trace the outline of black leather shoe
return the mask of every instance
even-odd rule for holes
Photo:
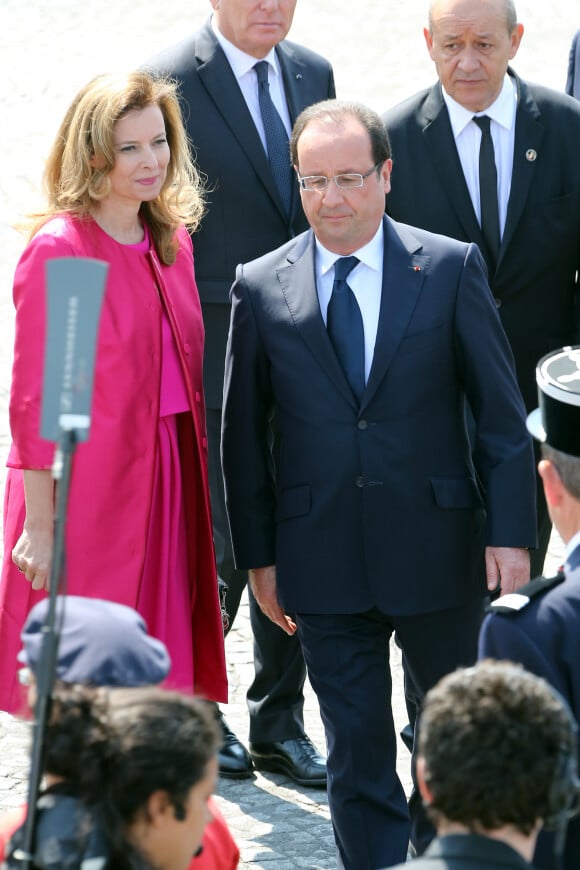
[[[278,742],[258,743],[250,743],[250,752],[255,767],[260,770],[283,772],[299,785],[314,787],[326,787],[326,761],[306,735],[301,737]]]
[[[220,710],[218,716],[223,735],[223,742],[218,754],[219,771],[219,775],[228,778],[242,779],[251,777],[253,774],[253,764],[249,753],[228,725]]]

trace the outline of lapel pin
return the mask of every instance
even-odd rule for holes
[[[421,267],[419,265],[415,265],[414,267],[413,265],[413,271],[417,272],[421,271]]]
[[[297,73],[296,75],[296,79],[299,80],[301,80],[303,77],[301,73]]]
[[[526,152],[525,156],[527,161],[531,162],[535,161],[537,157],[537,153],[535,149],[531,148],[526,151]]]

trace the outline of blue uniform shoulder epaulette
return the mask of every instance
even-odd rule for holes
[[[534,579],[514,593],[509,593],[497,599],[486,608],[486,613],[499,613],[512,615],[518,612],[524,608],[533,600],[540,595],[560,584],[565,580],[565,575],[563,571],[559,571],[555,576],[548,578],[542,576]]]

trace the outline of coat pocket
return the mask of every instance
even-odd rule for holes
[[[284,489],[278,493],[276,506],[275,517],[276,521],[280,521],[306,515],[310,512],[311,506],[311,489],[309,485],[301,485]]]
[[[439,507],[445,509],[484,509],[484,504],[480,491],[475,481],[469,477],[455,478],[438,477],[429,479],[435,500]]]

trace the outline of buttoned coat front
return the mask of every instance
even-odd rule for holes
[[[239,268],[232,292],[232,321],[227,354],[222,448],[226,489],[234,550],[239,567],[254,568],[276,564],[279,597],[289,613],[359,613],[375,606],[391,615],[426,613],[459,605],[485,593],[483,546],[534,546],[534,475],[531,442],[524,425],[524,410],[515,379],[511,354],[487,285],[481,256],[476,248],[384,219],[383,287],[374,357],[360,408],[335,355],[320,312],[315,283],[313,234],[308,232],[274,252]],[[466,397],[472,407],[478,430],[473,466],[464,417]],[[274,411],[280,436],[273,473],[266,422]]]

